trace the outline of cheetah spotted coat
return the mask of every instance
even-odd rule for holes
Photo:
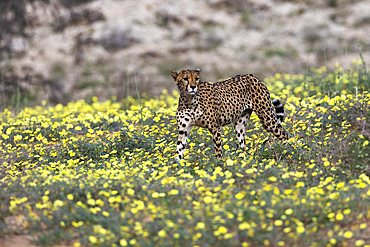
[[[241,148],[245,148],[245,140],[246,126],[253,110],[255,111],[263,126],[267,131],[272,133],[279,139],[283,141],[289,139],[287,132],[282,128],[280,123],[283,119],[284,115],[283,105],[276,99],[273,103],[276,109],[276,115],[271,103],[269,92],[265,85],[257,78],[251,74],[242,75],[238,75],[232,78],[212,84],[200,79],[200,69],[195,70],[183,70],[178,73],[171,71],[171,75],[176,83],[180,92],[179,102],[177,112],[178,135],[177,152],[177,160],[183,159],[188,135],[193,126],[197,126],[207,128],[211,133],[213,137],[214,147],[216,157],[222,158],[221,137],[221,127],[231,123],[234,125],[237,138]]]

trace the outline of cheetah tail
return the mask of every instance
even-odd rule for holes
[[[284,120],[285,115],[284,110],[284,106],[281,102],[280,100],[276,99],[275,98],[272,102],[275,108],[276,115],[279,121],[280,119],[280,122],[283,122]]]

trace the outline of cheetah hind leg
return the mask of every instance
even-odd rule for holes
[[[221,137],[221,128],[219,127],[212,127],[214,128],[210,128],[209,130],[211,133],[213,137],[214,149],[216,158],[221,159],[222,157]]]
[[[259,109],[255,111],[260,120],[261,123],[266,131],[273,133],[275,137],[282,141],[285,141],[289,139],[289,135],[287,133],[282,127],[273,110],[270,101],[267,101],[264,106]]]
[[[245,149],[246,147],[245,143],[246,127],[249,120],[252,112],[252,110],[248,109],[244,111],[240,117],[233,122],[234,126],[234,128],[237,140],[238,140],[239,146],[240,148]]]

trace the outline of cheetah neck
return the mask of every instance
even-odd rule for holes
[[[183,93],[184,102],[188,108],[192,108],[192,104],[194,99],[197,95],[198,94],[192,95],[185,93]]]

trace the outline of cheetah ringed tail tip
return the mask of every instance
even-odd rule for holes
[[[276,115],[279,121],[282,122],[284,121],[285,114],[284,111],[284,106],[279,99],[274,99],[272,102],[275,108]]]

